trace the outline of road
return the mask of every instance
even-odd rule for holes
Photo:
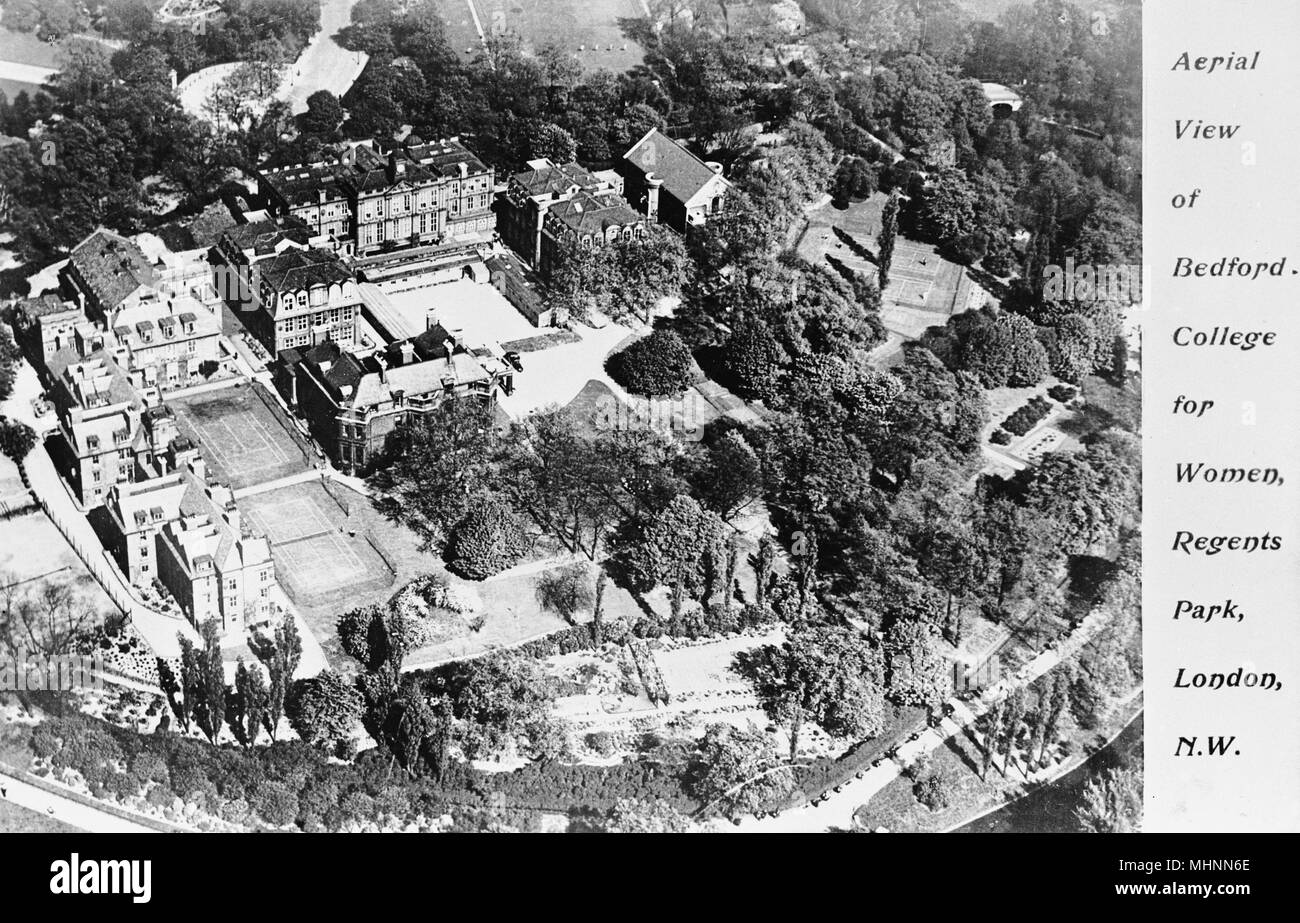
[[[327,90],[340,97],[348,90],[364,68],[367,60],[366,54],[346,50],[336,43],[333,36],[351,22],[351,11],[357,0],[323,0],[321,10],[321,27],[295,63],[289,66],[284,83],[277,93],[277,97],[289,103],[294,114],[305,112],[307,108],[306,99],[317,90]]]
[[[904,768],[935,749],[968,726],[996,702],[1002,700],[1011,690],[1026,686],[1060,663],[1063,651],[1072,651],[1082,644],[1109,619],[1104,613],[1094,613],[1084,619],[1068,639],[1056,647],[1041,653],[1012,676],[989,688],[970,706],[956,699],[950,700],[954,712],[952,717],[944,719],[939,728],[926,728],[917,739],[899,746],[897,758],[884,760],[880,765],[865,771],[863,775],[844,784],[839,792],[831,792],[819,803],[784,812],[775,818],[746,817],[739,825],[716,824],[718,831],[760,833],[820,832],[832,829],[851,830],[854,812],[901,774]]]
[[[133,822],[73,799],[54,794],[6,773],[0,772],[0,786],[5,790],[4,800],[37,813],[44,814],[78,829],[96,833],[153,833],[158,831],[143,824]]]
[[[0,79],[32,84],[40,86],[57,73],[55,69],[0,60]]]

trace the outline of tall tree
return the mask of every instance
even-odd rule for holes
[[[1025,695],[1023,689],[1018,689],[1008,697],[1005,713],[1003,717],[1003,734],[1001,745],[1003,760],[1003,773],[1005,777],[1009,772],[1013,753],[1025,710]]]
[[[723,594],[723,609],[729,614],[733,606],[735,591],[735,581],[739,560],[740,544],[737,536],[733,535],[728,538],[727,544]]]
[[[201,726],[211,742],[215,743],[224,723],[226,700],[226,683],[220,643],[220,630],[214,618],[203,623],[201,631],[204,643],[201,661],[201,681],[202,685]]]
[[[598,572],[595,583],[595,588],[593,602],[593,638],[597,645],[602,644],[604,608],[604,598],[608,582],[608,576],[602,567]]]
[[[899,205],[899,193],[895,189],[890,195],[882,211],[881,228],[877,237],[878,288],[883,292],[889,283],[889,277],[897,232]]]
[[[182,634],[178,633],[181,650],[181,673],[179,679],[180,698],[178,712],[184,730],[188,732],[194,719],[200,708],[204,692],[202,660],[198,649],[189,638]]]
[[[270,638],[262,637],[253,643],[253,650],[267,671],[269,681],[265,719],[267,728],[272,740],[276,740],[281,719],[284,715],[288,691],[302,652],[301,637],[292,616],[286,613],[274,630]]]
[[[775,557],[775,546],[771,536],[764,535],[759,541],[756,559],[755,574],[756,583],[755,594],[755,604],[761,609],[766,605],[768,584],[771,578]]]
[[[260,668],[247,666],[243,658],[238,659],[236,674],[236,692],[241,719],[239,733],[247,747],[251,747],[255,744],[264,720],[269,697],[265,679]]]
[[[987,778],[988,770],[992,762],[993,756],[998,746],[1002,724],[1002,716],[1005,706],[1005,701],[999,701],[982,717],[981,724],[983,725],[981,779]]]
[[[1106,769],[1095,775],[1086,783],[1076,810],[1076,817],[1084,831],[1099,833],[1140,833],[1143,813],[1142,775],[1138,770],[1131,768]]]

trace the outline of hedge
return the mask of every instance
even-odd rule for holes
[[[1022,436],[1028,432],[1052,410],[1052,404],[1041,396],[1034,396],[1024,405],[1016,410],[1004,420],[1001,427],[1018,436]]]

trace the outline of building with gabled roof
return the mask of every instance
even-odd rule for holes
[[[106,503],[116,535],[109,544],[133,582],[141,586],[156,578],[167,589],[197,630],[206,622],[215,620],[223,634],[243,631],[266,620],[271,614],[270,591],[276,578],[269,539],[247,527],[228,487],[210,482],[203,459],[196,450],[185,454],[184,464],[173,471],[138,483],[117,485]]]
[[[61,280],[70,297],[77,301],[90,319],[102,321],[113,311],[147,295],[156,295],[155,286],[159,279],[156,271],[141,249],[132,241],[107,229],[99,228],[73,249],[66,265],[60,272]]]
[[[721,164],[705,162],[658,129],[653,128],[629,149],[616,167],[625,180],[625,195],[640,212],[685,234],[690,227],[704,224],[710,217],[723,211],[733,185],[723,176]]]
[[[76,329],[87,321],[80,306],[53,293],[46,293],[39,296],[21,301],[16,306],[14,314],[14,326],[20,343],[34,358],[39,356],[47,366],[58,352],[72,345]]]
[[[325,250],[288,247],[258,263],[257,310],[246,316],[245,321],[251,330],[275,356],[287,349],[305,347],[329,340],[346,347],[353,346],[361,299],[356,280],[336,254]]]

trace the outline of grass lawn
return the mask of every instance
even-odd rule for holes
[[[1094,375],[1085,379],[1082,385],[1085,407],[1074,426],[1076,431],[1072,434],[1080,437],[1116,425],[1135,433],[1140,431],[1141,417],[1141,375],[1129,373],[1123,386],[1117,387],[1107,379]]]
[[[39,38],[33,33],[22,33],[0,26],[0,61],[10,61],[16,63],[49,68],[58,68],[60,64],[59,57],[60,43],[49,43]]]
[[[82,831],[46,815],[0,800],[0,834],[13,833],[76,833]]]
[[[485,36],[514,34],[520,37],[527,49],[534,51],[553,43],[578,58],[586,71],[605,69],[620,73],[640,63],[644,54],[639,45],[624,36],[618,20],[640,18],[645,15],[637,0],[473,0],[474,14],[466,0],[437,0],[438,11],[446,24],[449,43],[463,60],[469,61],[482,50],[474,13]]]
[[[91,575],[58,529],[43,512],[34,512],[0,521],[0,575],[6,577],[0,583],[33,580],[26,588],[35,589],[39,584],[39,578],[45,577],[51,582],[69,584],[82,605],[103,613],[117,610],[115,605]]]

